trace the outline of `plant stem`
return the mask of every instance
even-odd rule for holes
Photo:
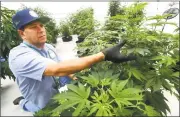
[[[164,23],[161,33],[162,33],[164,29],[165,25]],[[167,22],[167,17],[166,20],[165,22]]]

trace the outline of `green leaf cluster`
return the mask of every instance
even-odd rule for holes
[[[68,87],[68,91],[55,95],[53,99],[57,101],[60,105],[55,108],[49,112],[51,116],[56,116],[60,115],[62,116],[67,115],[67,112],[72,116],[133,116],[137,114],[137,112],[142,115],[155,115],[159,114],[159,112],[153,109],[154,108],[150,105],[146,105],[143,101],[143,90],[135,88],[136,87],[130,87],[129,83],[129,79],[123,80],[119,80],[120,75],[116,74],[112,71],[111,70],[107,71],[100,70],[98,71],[94,71],[88,76],[83,76],[79,77],[84,81],[78,82],[78,84],[77,85],[69,84],[66,86]],[[41,115],[42,111],[38,111],[37,115]]]
[[[11,48],[15,47],[17,45],[21,42],[21,40],[16,30],[13,25],[12,20],[12,16],[14,15],[15,11],[13,10],[11,10],[5,7],[1,7],[1,26],[0,43],[0,48],[1,50],[0,57],[2,57],[6,60],[5,61],[0,63],[1,69],[1,76],[4,80],[5,79],[8,77],[11,79],[13,78],[15,81],[15,78],[11,71],[10,71],[8,63],[8,56]]]
[[[72,34],[76,34],[81,37],[85,38],[90,34],[93,32],[94,32],[94,30],[96,23],[94,19],[94,15],[93,17],[94,13],[93,8],[89,7],[89,8],[80,9],[78,10],[74,13],[70,14],[69,19],[70,24],[70,28],[72,32]]]
[[[120,73],[120,80],[124,80],[128,78],[129,80],[127,85],[140,89],[146,92],[150,91],[150,95],[154,95],[155,93],[160,91],[160,94],[163,95],[161,91],[165,90],[169,91],[173,94],[179,99],[179,64],[180,66],[179,57],[179,47],[178,42],[179,38],[179,34],[175,32],[173,33],[169,33],[163,32],[163,25],[172,25],[178,31],[177,24],[168,21],[164,21],[166,16],[161,15],[157,15],[150,17],[145,17],[144,9],[147,3],[138,2],[129,6],[125,6],[121,7],[124,11],[111,17],[107,20],[104,26],[101,30],[98,30],[93,33],[89,35],[83,43],[78,44],[79,56],[84,56],[94,54],[101,51],[105,48],[112,46],[118,43],[120,39],[128,40],[124,47],[121,49],[121,53],[125,54],[129,54],[133,53],[137,56],[137,60],[119,64],[115,63],[107,62],[102,62],[92,66],[90,72],[102,68],[107,71],[112,70],[116,73]],[[149,102],[152,107],[145,107],[147,111],[151,110],[153,114],[155,109],[159,114],[163,116],[167,114],[164,110],[169,111],[169,108],[166,104],[166,100],[163,96],[159,96],[158,100],[162,103],[164,109],[159,106],[155,106],[159,104],[157,101],[151,101]],[[157,30],[157,26],[162,28],[162,30]],[[138,115],[139,110],[135,110],[135,113]],[[143,100],[144,104],[148,101]],[[147,114],[151,115],[151,113],[145,112]],[[94,87],[98,85],[94,83]],[[90,82],[88,79],[86,82]],[[145,93],[141,94],[145,96]],[[121,30],[124,29],[124,31]]]

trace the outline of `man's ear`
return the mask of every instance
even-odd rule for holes
[[[18,30],[19,37],[20,36],[23,40],[25,38],[24,31],[22,30]]]

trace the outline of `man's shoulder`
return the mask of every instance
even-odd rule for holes
[[[10,50],[10,53],[15,53],[13,52],[17,53],[15,52],[21,52],[29,50],[27,47],[28,46],[26,46],[21,43],[20,45],[19,43],[19,45],[15,47]]]
[[[12,59],[20,55],[25,55],[23,54],[28,53],[32,51],[32,50],[27,47],[28,46],[23,45],[23,43],[21,43],[21,44],[11,49],[9,53],[9,58],[13,58]]]

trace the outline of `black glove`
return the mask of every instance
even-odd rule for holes
[[[126,56],[123,55],[119,52],[121,47],[123,47],[123,45],[127,42],[124,40],[123,39],[120,43],[112,47],[106,49],[102,51],[105,56],[105,60],[110,61],[116,63],[127,62],[125,61],[135,60],[136,58],[134,55],[130,54]]]

